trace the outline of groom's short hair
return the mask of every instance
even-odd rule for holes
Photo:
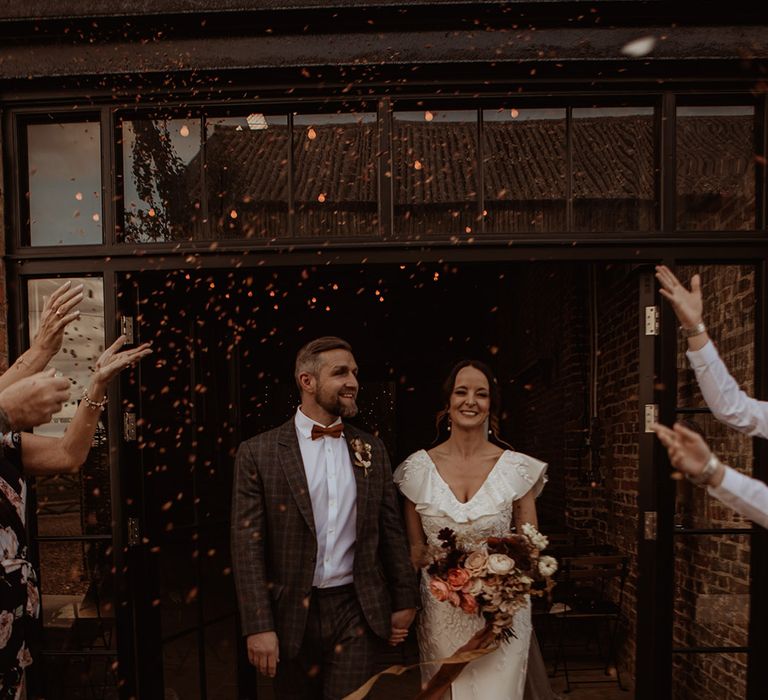
[[[295,368],[295,379],[300,391],[299,375],[303,372],[307,372],[316,376],[318,372],[320,364],[320,354],[333,350],[342,349],[352,353],[352,348],[348,342],[338,337],[332,336],[325,336],[313,340],[304,345],[297,353]]]

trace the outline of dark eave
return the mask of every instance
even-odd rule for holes
[[[85,44],[62,41],[40,41],[35,43],[7,44],[0,50],[0,80],[83,75],[118,75],[128,73],[165,73],[177,71],[218,71],[299,67],[467,63],[515,63],[536,64],[599,61],[614,61],[630,64],[652,61],[763,60],[768,58],[767,32],[763,27],[652,27],[630,28],[519,30],[326,34],[271,36],[210,37],[205,40],[179,38]],[[622,47],[641,36],[654,36],[658,41],[652,53],[645,57],[629,59],[621,53]]]

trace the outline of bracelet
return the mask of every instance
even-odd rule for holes
[[[686,328],[682,326],[680,328],[681,332],[683,333],[684,337],[689,338],[705,333],[707,329],[704,323],[700,321],[692,328]]]
[[[91,409],[96,410],[103,410],[107,404],[108,400],[106,394],[100,402],[94,401],[88,396],[87,389],[83,389],[82,399]]]
[[[703,486],[707,485],[711,478],[719,467],[721,463],[715,454],[711,454],[702,471],[698,475],[686,474],[686,478],[693,483],[697,485]]]

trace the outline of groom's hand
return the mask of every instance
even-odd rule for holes
[[[276,675],[277,665],[279,662],[279,648],[278,637],[274,631],[270,631],[261,633],[249,635],[246,640],[249,660],[251,664],[257,668],[260,673],[271,678]]]
[[[408,630],[414,619],[416,614],[416,609],[412,608],[410,609],[405,609],[394,612],[391,616],[391,633],[388,642],[391,646],[395,646],[403,642],[406,638],[408,634]]]

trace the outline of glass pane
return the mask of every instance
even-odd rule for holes
[[[200,533],[200,554],[202,565],[200,570],[203,612],[205,621],[216,620],[230,614],[235,615],[237,611],[230,550],[230,531],[228,522]]]
[[[205,637],[206,641],[205,654],[208,696],[208,700],[235,700],[241,697],[238,693],[238,685],[237,662],[239,638],[235,615],[205,628]],[[257,697],[261,700],[265,697],[259,693]]]
[[[678,648],[691,647],[746,646],[749,620],[750,537],[730,535],[713,536],[700,535],[675,537],[675,596],[673,630],[673,645]],[[744,677],[725,653],[682,655],[678,658],[675,683],[680,686],[697,686],[701,679],[701,671],[705,668],[722,683],[702,688],[703,694],[696,697],[716,699],[745,697]],[[673,697],[694,697],[676,694]]]
[[[394,226],[395,232],[409,238],[428,236],[453,237],[458,240],[473,236],[477,227],[478,211],[477,150],[477,112],[473,110],[457,111],[396,112],[393,116]]]
[[[653,107],[630,107],[626,108],[573,108],[573,222],[575,231],[646,231],[655,229]]]
[[[111,534],[111,501],[109,457],[106,424],[100,421],[87,460],[78,474],[63,474],[47,477],[39,477],[35,480],[38,530],[40,535]],[[35,428],[34,433],[58,437],[62,435],[75,413],[83,388],[87,385],[95,361],[103,351],[105,345],[103,282],[101,278],[68,278],[73,286],[83,283],[85,296],[79,307],[82,318],[66,327],[62,350],[52,359],[51,364],[73,383],[72,398],[50,424]],[[28,280],[29,326],[32,338],[37,332],[45,299],[66,280],[62,278]]]
[[[161,625],[163,639],[197,627],[198,621],[200,588],[197,534],[188,531],[163,538],[156,558],[159,572]]]
[[[755,228],[754,108],[750,106],[731,106],[727,107],[681,107],[677,109],[677,228],[681,230],[749,230]]]
[[[746,684],[747,654],[674,654],[673,659],[673,686],[671,697],[677,700],[744,700],[746,696]]]
[[[497,233],[521,231],[565,231],[566,225],[566,109],[505,109],[483,111],[483,165],[485,208],[485,231]]]
[[[28,184],[30,244],[34,246],[97,244],[102,243],[102,227],[100,126],[98,122],[73,122],[48,124],[27,124],[26,131],[28,158]]]
[[[755,268],[750,265],[699,265],[695,266],[679,266],[675,274],[688,286],[693,275],[697,273],[701,275],[703,300],[709,336],[713,339],[726,366],[741,388],[750,396],[754,396]],[[689,408],[706,406],[685,353],[687,341],[681,336],[678,341],[678,406]]]
[[[208,201],[208,212],[214,238],[274,238],[287,235],[288,193],[288,157],[289,135],[287,116],[281,115],[274,116],[254,113],[240,117],[210,118],[206,120],[206,186]]]
[[[40,562],[40,578],[43,630],[43,647],[48,650],[87,651],[97,649],[114,649],[116,642],[114,634],[114,586],[112,548],[109,542],[101,541],[95,542],[76,541],[72,542],[39,542]]]
[[[201,697],[198,641],[197,630],[180,637],[163,645],[163,666],[164,698],[168,700],[195,700]]]
[[[119,694],[117,683],[117,656],[49,656],[43,655],[41,662],[44,666],[45,700],[118,700]]]
[[[128,242],[160,242],[203,237],[202,221],[200,208],[202,179],[201,146],[201,124],[199,118],[185,119],[151,119],[127,120],[122,122],[123,186],[123,241]]]
[[[376,169],[376,113],[357,113],[353,114],[297,114],[294,118],[294,193],[296,214],[295,235],[302,236],[376,235],[378,231],[378,205]]]

